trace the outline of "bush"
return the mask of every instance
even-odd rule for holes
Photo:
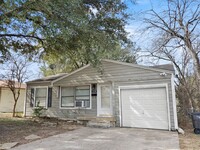
[[[45,108],[41,106],[39,106],[39,101],[34,109],[34,113],[33,111],[34,116],[39,117],[41,116],[42,112],[42,110]]]

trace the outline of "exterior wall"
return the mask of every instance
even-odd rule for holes
[[[52,94],[52,106],[50,107],[46,110],[44,110],[43,115],[51,117],[69,118],[74,119],[77,117],[87,116],[90,117],[95,117],[97,114],[97,103],[96,96],[92,96],[92,102],[91,100],[92,108],[90,109],[72,109],[60,108],[60,97],[58,93],[59,93],[59,87],[53,87]],[[35,86],[28,86],[27,91],[26,108],[26,116],[32,116],[33,114],[33,107],[30,107],[30,101],[31,95],[30,97],[31,92],[31,88]]]
[[[167,76],[161,76],[159,71],[152,70],[143,68],[130,66],[126,65],[122,65],[117,63],[102,61],[102,69],[97,69],[90,66],[85,68],[54,83],[52,85],[56,87],[61,86],[73,86],[90,84],[95,83],[100,83],[111,84],[113,89],[113,96],[112,101],[113,109],[113,113],[117,120],[118,127],[120,123],[119,100],[119,86],[131,85],[150,84],[168,84],[168,92],[170,111],[170,115],[171,129],[174,129],[174,117],[172,97],[171,78],[171,73],[167,73]],[[52,107],[47,110],[48,114],[52,116],[66,117],[73,118],[77,116],[84,116],[82,115],[91,116],[96,116],[97,112],[97,104],[96,97],[92,98],[92,110],[62,109],[59,108],[59,98],[55,96],[55,93],[53,93],[54,97],[53,100]],[[27,114],[31,114],[28,107],[29,103],[27,99]]]
[[[38,82],[40,83],[27,83],[26,99],[25,104],[25,109],[24,116],[32,116],[33,114],[33,109],[34,108],[30,107],[31,91],[31,88],[34,87],[45,86],[46,87],[50,86],[50,82],[40,82],[42,83]],[[58,103],[56,101],[54,102],[53,100],[52,103]],[[54,96],[53,94],[52,97]]]
[[[3,113],[11,113],[13,111],[13,107],[14,103],[13,95],[9,88],[0,88],[0,112]],[[16,112],[23,112],[24,108],[25,91],[25,90],[26,89],[21,89],[20,97],[19,97],[16,108]]]

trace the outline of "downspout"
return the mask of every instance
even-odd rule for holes
[[[172,94],[173,108],[174,120],[174,124],[175,130],[178,129],[178,125],[177,114],[177,109],[176,100],[175,89],[174,78],[174,74],[172,74],[171,79],[171,84]]]

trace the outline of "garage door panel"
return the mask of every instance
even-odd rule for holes
[[[126,125],[123,127],[134,127],[141,128],[141,123],[144,127],[145,125],[145,128],[158,129],[166,129],[166,123],[163,121],[152,121],[140,120],[136,121],[138,122],[132,121],[127,120],[129,121],[125,122]]]
[[[151,96],[145,97],[141,96],[138,98],[137,99],[137,95],[133,96],[128,96],[125,92],[124,94],[123,97],[124,95],[123,99],[127,99],[130,101],[125,101],[124,100],[123,105],[130,105],[130,104],[135,106],[135,105],[143,107],[148,106],[148,107],[152,106],[152,107],[154,106],[155,107],[154,103],[153,105],[152,103],[152,99],[155,101],[153,102],[157,104],[157,106],[160,105],[165,105],[166,103],[166,99],[164,99],[160,97],[160,99],[155,98],[152,96]],[[133,95],[136,93],[133,93],[135,92],[131,93]],[[161,94],[160,92],[159,95]],[[150,97],[150,99],[148,98]]]
[[[163,109],[163,105],[155,105],[151,104],[150,106],[146,105],[142,106],[142,107],[137,105],[133,106],[135,105],[124,105],[124,108],[128,108],[123,110],[124,111],[126,112],[127,111],[133,111],[131,110],[136,111],[140,111],[144,112],[142,111],[149,112],[165,112],[166,114],[166,109]]]
[[[129,117],[124,118],[125,121],[125,119],[128,120],[134,120],[134,121],[147,119],[151,119],[159,121],[164,121],[167,119],[162,117],[164,115],[156,114],[145,114],[145,115],[138,113],[139,114],[134,114],[129,116]]]
[[[152,108],[153,107],[157,107],[161,106],[166,105],[166,104],[165,100],[160,101],[162,100],[158,101],[154,100],[154,103],[151,102],[153,101],[143,101],[135,99],[136,101],[140,101],[138,102],[137,102],[133,103],[135,102],[127,103],[122,104],[125,106],[125,105],[130,106],[137,106],[143,108],[144,107],[148,107]],[[155,104],[156,102],[156,106]]]
[[[132,89],[125,89],[121,90],[122,110],[122,125],[128,127],[150,128],[157,129],[168,129],[168,124],[167,103],[166,88],[162,87],[160,88],[152,88]]]
[[[154,114],[155,113],[156,114],[167,115],[167,112],[160,107],[156,108],[156,107],[152,109],[150,108],[144,108],[146,107],[142,108],[128,107],[124,107],[127,109],[122,111],[125,113],[138,113],[136,112],[143,114]],[[157,110],[154,110],[155,109]]]

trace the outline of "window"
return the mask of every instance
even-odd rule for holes
[[[89,108],[90,106],[90,86],[80,86],[76,87],[62,87],[61,90],[61,107],[82,107]]]
[[[88,86],[84,86],[80,87],[76,87],[75,90],[75,97],[76,107],[90,107],[90,87]]]
[[[62,88],[61,91],[61,96],[62,94],[61,99],[61,107],[73,107],[74,105],[74,92],[73,88],[68,87],[66,88]]]
[[[32,87],[30,90],[31,94],[30,92],[30,107],[37,107],[38,105],[44,107],[52,107],[52,88],[50,87],[46,88],[48,87]]]
[[[47,100],[47,88],[35,88],[35,107],[39,106],[46,107],[47,105],[46,106]]]

